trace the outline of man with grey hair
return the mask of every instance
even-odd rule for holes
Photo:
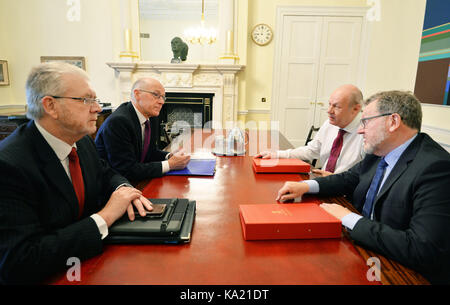
[[[133,204],[142,216],[146,214],[144,209],[152,210],[151,203],[123,177],[119,175],[98,157],[93,141],[88,135],[96,131],[96,120],[101,108],[86,73],[77,67],[64,63],[44,63],[33,68],[28,77],[26,84],[29,123],[20,126],[8,137],[0,143],[0,229],[0,283],[36,283],[67,267],[68,259],[74,257],[84,260],[102,252],[102,241],[108,234],[108,228],[127,211],[130,219],[134,220]]]
[[[131,92],[131,102],[122,103],[106,120],[99,129],[95,141],[99,156],[108,161],[112,167],[131,181],[139,181],[150,178],[160,177],[170,170],[185,168],[190,159],[190,155],[184,154],[183,150],[171,153],[158,149],[156,140],[159,132],[158,116],[165,101],[165,89],[159,81],[153,78],[143,78],[138,80],[133,84]]]
[[[358,132],[364,136],[364,148],[367,154],[363,160],[346,172],[303,182],[287,182],[278,192],[277,200],[283,201],[295,198],[307,193],[313,193],[325,196],[353,195],[352,204],[362,215],[356,214],[337,204],[321,204],[322,208],[342,221],[343,225],[350,231],[350,236],[358,243],[418,271],[433,283],[450,284],[450,199],[449,192],[444,190],[450,185],[450,154],[426,134],[420,132],[422,115],[420,103],[414,95],[408,92],[389,91],[376,94],[367,100]]]
[[[313,172],[320,176],[324,176],[345,171],[361,160],[364,156],[362,143],[363,139],[357,132],[359,123],[363,97],[361,91],[354,85],[347,84],[339,87],[332,93],[329,99],[328,118],[320,128],[314,139],[305,146],[276,152],[264,151],[255,157],[270,158],[295,158],[310,161],[318,159],[317,167],[323,170],[313,169]]]

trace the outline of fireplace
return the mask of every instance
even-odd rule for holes
[[[228,122],[237,121],[238,107],[238,72],[246,67],[242,65],[232,64],[172,64],[152,62],[140,62],[136,63],[118,62],[114,62],[106,64],[114,69],[117,82],[118,94],[116,101],[113,101],[113,106],[118,106],[124,100],[129,99],[131,85],[138,79],[142,77],[152,77],[158,79],[163,85],[168,96],[168,92],[173,94],[178,93],[187,93],[195,97],[195,93],[214,95],[214,102],[210,104],[211,114],[211,118],[202,118],[202,123],[205,121],[212,121],[212,128],[220,129]]]
[[[159,145],[161,149],[169,144],[177,136],[187,129],[198,128],[203,128],[207,122],[213,121],[213,101],[214,93],[166,92],[166,100],[159,114],[160,130]]]

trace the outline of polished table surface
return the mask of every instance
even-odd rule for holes
[[[290,174],[254,174],[252,167],[252,159],[247,152],[247,156],[227,157],[217,157],[215,177],[166,176],[139,183],[137,187],[143,190],[143,194],[150,198],[168,198],[175,197],[196,200],[197,211],[190,244],[177,245],[105,245],[103,254],[82,262],[81,267],[81,282],[69,282],[64,273],[57,276],[50,282],[56,284],[195,284],[216,285],[240,284],[253,285],[306,284],[403,284],[427,283],[420,275],[378,255],[367,251],[353,244],[344,230],[341,238],[333,239],[250,241],[243,240],[239,214],[239,204],[253,204],[276,203],[275,199],[277,192],[286,181],[296,181],[309,178],[308,175]],[[381,281],[369,281],[366,275],[370,267],[365,263],[370,256],[381,258]],[[203,146],[191,142],[194,152],[198,152],[198,146],[202,146],[201,151],[210,144],[213,137],[212,132],[197,130],[192,134],[201,133]],[[292,147],[280,134],[278,142],[280,148]],[[349,203],[343,198],[326,198],[327,202],[338,202],[345,205]]]

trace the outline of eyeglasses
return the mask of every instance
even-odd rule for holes
[[[159,99],[160,97],[165,103],[166,99],[166,96],[162,95],[158,93],[146,90],[140,89],[138,89],[138,90],[152,94],[155,98]]]
[[[375,116],[364,118],[360,120],[360,123],[364,129],[365,127],[366,129],[367,121],[375,118],[391,115],[394,113],[383,113],[385,114],[380,114]]]
[[[101,103],[100,99],[96,98],[75,97],[67,97],[57,96],[53,96],[49,95],[53,98],[58,99],[65,98],[72,99],[77,101],[82,102],[86,105],[93,106],[96,102],[99,106]]]

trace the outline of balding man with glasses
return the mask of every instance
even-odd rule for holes
[[[55,272],[66,270],[71,258],[86,259],[102,253],[102,241],[108,234],[108,228],[126,212],[132,221],[134,217],[133,204],[141,215],[145,215],[145,209],[152,210],[151,203],[122,176],[109,167],[107,163],[99,158],[94,143],[89,135],[96,131],[96,118],[101,109],[95,92],[91,86],[88,75],[78,67],[64,63],[44,63],[33,68],[26,82],[28,117],[32,120],[27,124],[23,124],[0,144],[0,283],[34,283],[43,281]]]
[[[122,103],[107,119],[98,131],[95,141],[98,153],[103,159],[107,160],[112,167],[131,181],[139,181],[150,178],[159,177],[170,170],[184,169],[191,158],[181,150],[173,153],[159,150],[156,143],[159,130],[158,117],[165,100],[165,89],[159,81],[153,78],[141,78],[133,84],[131,92],[131,102]]]
[[[420,132],[422,118],[421,105],[415,96],[409,92],[389,91],[376,94],[367,100],[358,131],[364,138],[364,149],[367,155],[364,159],[346,172],[303,182],[288,182],[279,190],[277,200],[284,201],[298,197],[305,193],[314,193],[325,196],[352,195],[352,204],[362,215],[356,214],[337,204],[321,204],[322,208],[342,221],[343,225],[348,229],[352,238],[359,244],[418,271],[432,283],[450,284],[450,194],[448,190],[450,183],[450,154],[426,134]]]

